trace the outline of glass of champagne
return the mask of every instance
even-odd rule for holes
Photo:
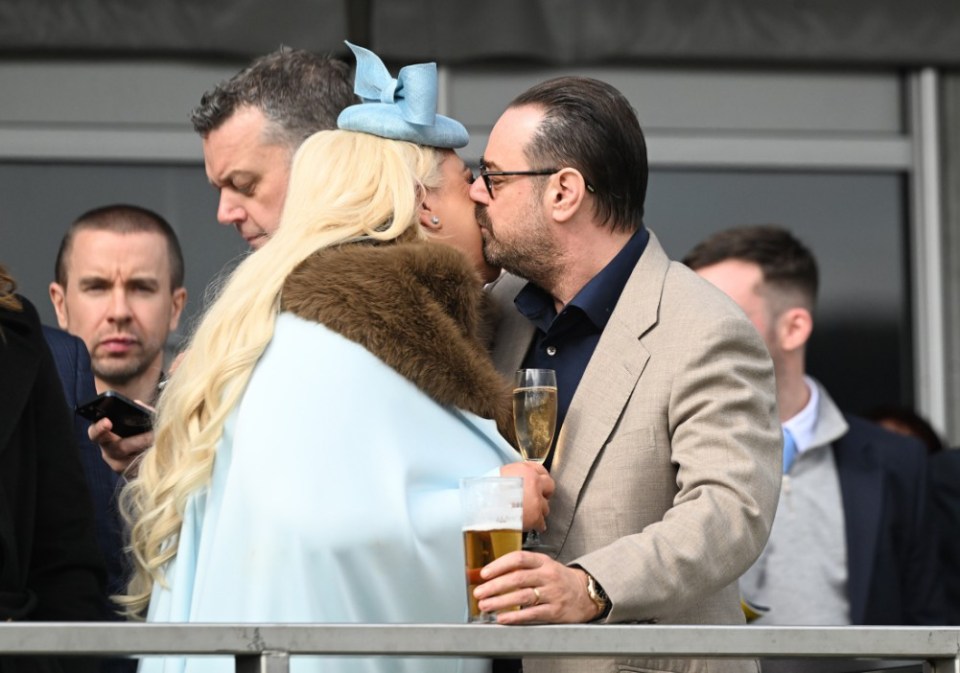
[[[515,428],[519,447],[524,460],[543,464],[550,451],[556,427],[557,413],[557,386],[555,370],[546,369],[521,369],[516,372],[513,396],[513,405]],[[524,548],[531,550],[546,550],[536,530],[532,530],[527,533]]]

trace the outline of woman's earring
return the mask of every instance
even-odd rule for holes
[[[438,216],[432,216],[430,220],[433,225],[437,225],[441,222]]]

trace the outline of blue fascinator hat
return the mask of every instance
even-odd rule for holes
[[[379,57],[370,50],[345,42],[355,55],[357,63],[354,91],[364,102],[345,108],[340,114],[336,123],[340,129],[366,133],[390,139],[406,141],[438,148],[459,148],[468,145],[469,134],[462,124],[450,118],[437,114],[438,81],[436,64],[431,62],[406,66],[400,70],[397,79],[393,78]]]

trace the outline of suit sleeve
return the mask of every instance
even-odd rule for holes
[[[672,474],[676,483],[658,484],[649,472],[622,476],[645,481],[647,489],[673,489],[672,501],[660,520],[575,560],[603,585],[614,605],[607,621],[656,621],[705,605],[704,600],[725,588],[735,602],[735,581],[759,555],[767,540],[776,509],[780,483],[782,436],[778,420],[772,362],[754,327],[744,318],[729,311],[697,316],[691,311],[670,318],[675,324],[671,336],[683,331],[684,339],[663,338],[647,365],[671,370],[669,389],[661,393],[666,425],[658,439],[670,448],[663,461],[660,474]],[[718,620],[718,614],[701,614],[704,622]]]
[[[948,611],[948,624],[955,625],[960,624],[960,449],[949,449],[930,456],[929,463],[932,515],[936,523],[939,540],[939,558],[943,572],[944,596]]]
[[[899,482],[896,486],[906,505],[899,513],[904,519],[902,523],[903,539],[896,541],[898,547],[889,551],[902,555],[901,590],[903,609],[900,625],[943,625],[949,623],[948,610],[944,596],[944,587],[941,560],[937,552],[939,548],[939,530],[934,517],[928,460],[925,449],[917,443],[913,447],[905,441],[903,446],[895,446],[896,453],[892,454],[896,462],[891,473],[893,479]]]

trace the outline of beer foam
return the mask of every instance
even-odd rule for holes
[[[464,525],[462,529],[464,532],[469,531],[483,531],[506,530],[522,530],[522,521],[511,522],[503,521],[494,521],[492,522],[487,522],[475,523]]]

